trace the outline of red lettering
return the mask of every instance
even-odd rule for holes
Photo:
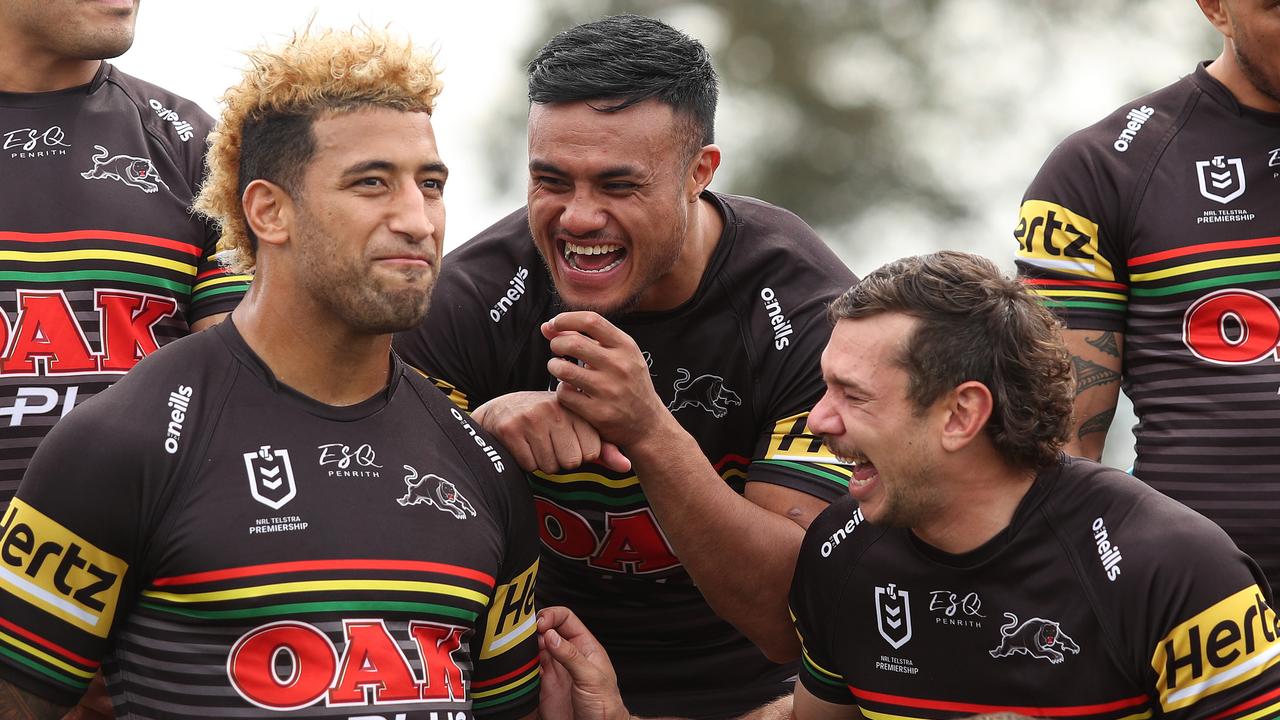
[[[105,371],[128,371],[144,357],[156,351],[158,347],[153,327],[161,320],[174,314],[178,305],[173,299],[149,295],[126,293],[118,291],[96,291],[95,304],[99,310],[102,345],[101,369]]]
[[[1280,312],[1268,298],[1252,291],[1241,289],[1230,289],[1213,292],[1197,300],[1185,313],[1183,327],[1183,342],[1197,357],[1214,363],[1234,365],[1254,363],[1275,352],[1280,341]]]
[[[462,628],[414,621],[409,624],[409,631],[417,644],[424,668],[424,681],[422,689],[422,698],[428,700],[465,700],[465,687],[462,672],[452,655],[461,647]]]
[[[598,542],[597,537],[586,520],[576,513],[540,497],[535,497],[535,504],[539,517],[539,530],[541,539],[544,545],[558,554],[575,559],[587,559],[595,552]]]
[[[368,620],[344,621],[346,645],[333,686],[328,693],[328,705],[368,704],[365,688],[373,688],[372,703],[413,701],[419,699],[419,689],[407,660],[381,621]]]
[[[44,357],[48,374],[71,374],[97,371],[97,363],[63,292],[46,292],[17,290],[18,315],[10,344],[0,367],[4,374],[33,375],[37,373],[36,360]]]
[[[303,623],[284,621],[257,628],[241,638],[231,650],[227,666],[228,676],[233,687],[243,698],[257,706],[273,710],[291,710],[307,707],[323,697],[333,678],[337,663],[336,653],[328,638],[318,629]],[[283,652],[292,662],[292,674],[286,678],[280,678],[275,671],[276,661]]]
[[[680,565],[649,510],[645,508],[624,514],[606,514],[607,532],[600,549],[587,563],[594,567],[618,571],[626,571],[644,574],[667,569]]]

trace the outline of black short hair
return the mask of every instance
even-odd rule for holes
[[[698,41],[657,19],[623,13],[580,25],[557,34],[541,48],[528,65],[528,95],[531,103],[542,104],[606,99],[611,104],[594,108],[603,112],[619,111],[651,98],[670,106],[675,113],[688,121],[690,144],[693,150],[714,142],[714,119],[718,97],[718,79],[706,48]]]

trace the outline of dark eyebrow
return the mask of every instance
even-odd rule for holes
[[[347,176],[356,175],[368,172],[379,171],[393,171],[397,167],[394,163],[384,160],[368,160],[354,165],[346,169],[342,175]],[[448,167],[441,162],[437,161],[423,164],[419,167],[417,172],[435,172],[448,176]]]
[[[850,390],[859,395],[870,396],[870,390],[859,383],[853,380],[832,375],[825,378],[829,383]]]
[[[605,180],[636,175],[639,171],[634,167],[626,165],[609,166],[596,174],[593,179],[598,180]],[[528,167],[534,173],[546,173],[563,176],[568,174],[553,163],[542,160],[531,160]]]

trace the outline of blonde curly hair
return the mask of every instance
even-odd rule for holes
[[[256,264],[256,239],[248,227],[241,203],[242,192],[252,180],[262,178],[280,185],[295,197],[302,174],[316,147],[311,125],[321,115],[372,107],[431,113],[442,86],[433,54],[416,50],[409,41],[396,40],[387,31],[369,27],[356,27],[346,31],[308,29],[296,34],[280,49],[258,49],[247,53],[251,65],[240,82],[221,97],[224,109],[216,129],[209,137],[208,175],[193,208],[219,224],[222,233],[218,248],[231,256],[225,261],[239,272],[252,273]]]

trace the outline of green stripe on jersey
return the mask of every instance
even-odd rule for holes
[[[819,670],[802,654],[801,660],[804,667],[810,676],[825,684],[833,687],[844,688],[846,687],[845,683],[832,679],[826,674]]]
[[[1066,301],[1052,300],[1045,298],[1041,298],[1044,305],[1050,308],[1086,308],[1107,310],[1114,311],[1124,311],[1126,307],[1126,303],[1119,303],[1088,301]]]
[[[536,480],[531,479],[531,484],[535,485],[536,493],[557,500],[572,501],[583,500],[611,506],[632,506],[647,503],[642,491],[618,497],[611,496],[601,493],[583,490],[579,491],[564,491],[556,489]]]
[[[795,470],[819,477],[839,485],[846,488],[848,487],[848,479],[826,469],[820,465],[777,460],[757,460],[756,463],[761,464],[767,464],[780,466]]]
[[[1173,295],[1183,292],[1215,287],[1261,281],[1268,281],[1280,279],[1280,271],[1269,271],[1265,272],[1247,273],[1193,281],[1157,288],[1143,288],[1135,287],[1131,289],[1131,295],[1138,297],[1155,297]]]
[[[529,683],[524,687],[507,694],[499,696],[495,698],[482,701],[473,701],[472,706],[473,709],[480,709],[508,703],[516,700],[532,691],[540,686],[541,680],[540,676],[535,675],[533,682]]]
[[[194,304],[208,298],[223,294],[238,292],[243,292],[248,288],[248,283],[244,282],[235,282],[204,289],[197,292],[192,295],[191,302]]]
[[[169,614],[205,619],[236,619],[300,613],[362,611],[429,612],[474,622],[479,613],[439,604],[393,601],[329,601],[320,602],[295,603],[231,610],[198,610],[176,607],[148,602],[139,602],[140,606]]]
[[[0,272],[0,281],[48,283],[58,283],[78,281],[119,281],[164,288],[180,294],[190,293],[191,286],[188,284],[131,272],[107,270],[78,270],[76,271],[46,272],[10,271]]]
[[[26,656],[4,647],[0,645],[0,654],[70,687],[78,692],[82,692],[89,686],[89,681],[72,678]]]

